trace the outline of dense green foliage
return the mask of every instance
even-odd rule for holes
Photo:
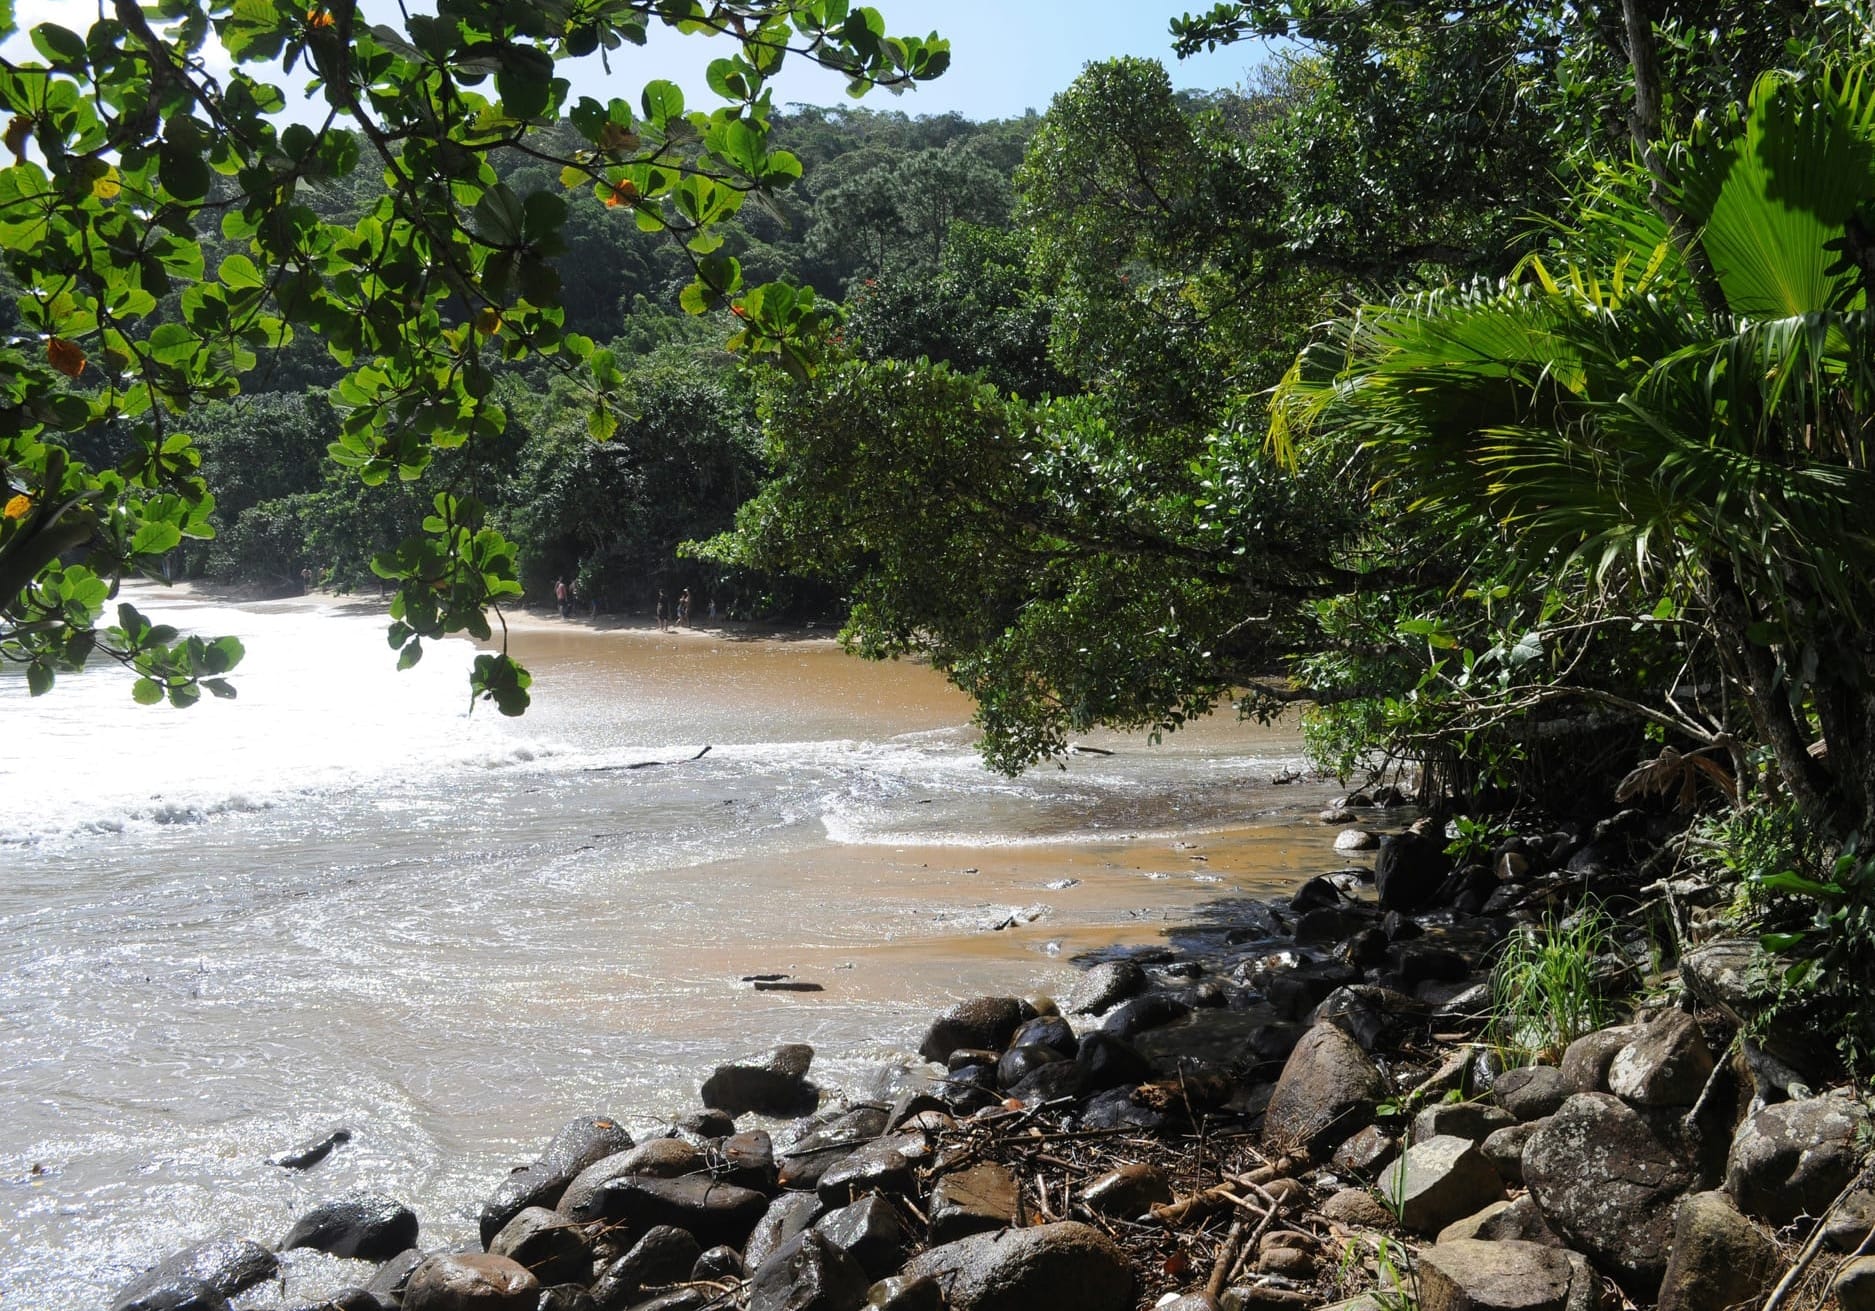
[[[116,626],[99,627],[115,577],[159,570],[170,550],[213,533],[214,500],[188,420],[196,404],[234,395],[265,354],[312,333],[343,373],[332,394],[342,417],[328,454],[368,486],[414,481],[452,451],[456,467],[409,537],[371,562],[394,588],[392,637],[407,664],[421,656],[423,639],[459,631],[489,638],[488,606],[519,593],[516,549],[488,520],[489,483],[510,418],[496,391],[496,364],[543,360],[565,380],[594,438],[612,437],[627,414],[618,357],[568,325],[557,258],[568,249],[571,215],[613,212],[676,249],[688,273],[678,301],[693,314],[727,308],[736,318],[731,347],[805,377],[833,315],[827,303],[788,281],[753,282],[719,230],[750,199],[769,204],[803,173],[800,158],[773,142],[770,78],[789,59],[809,59],[845,77],[855,92],[939,75],[950,58],[943,40],[889,37],[878,13],[837,0],[725,3],[613,0],[600,6],[445,0],[436,13],[373,26],[353,0],[319,4],[169,0],[150,14],[127,2],[83,32],[43,23],[30,34],[37,60],[0,62],[0,98],[12,160],[0,173],[0,244],[18,289],[16,334],[0,347],[0,463],[7,493],[0,523],[0,654],[27,666],[35,692],[98,651],[135,667],[139,698],[233,692],[221,676],[239,651],[172,640],[121,605]],[[635,99],[572,102],[558,65],[649,39],[652,29],[727,38],[708,75],[723,108],[693,111],[675,84],[655,80]],[[330,109],[319,129],[281,121],[285,96],[248,72],[277,59]],[[503,652],[478,659],[472,690],[510,713],[525,708],[527,675]],[[224,79],[203,58],[212,40],[234,64]],[[0,37],[15,31],[11,3],[0,5]]]

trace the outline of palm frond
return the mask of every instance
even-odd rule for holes
[[[1732,312],[1742,317],[1783,319],[1846,306],[1859,289],[1830,250],[1857,209],[1875,197],[1875,103],[1864,68],[1856,67],[1805,79],[1767,73],[1755,86],[1737,138],[1724,145],[1708,140],[1681,154],[1675,202],[1700,229],[1700,240]]]

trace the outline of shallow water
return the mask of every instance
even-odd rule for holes
[[[274,1241],[308,1205],[357,1188],[394,1193],[419,1209],[428,1243],[471,1234],[478,1199],[571,1115],[603,1111],[643,1128],[688,1108],[711,1065],[789,1039],[814,1043],[820,1082],[859,1091],[876,1065],[908,1057],[932,1011],[958,995],[1060,988],[1077,953],[1139,941],[1223,895],[1278,886],[1332,859],[1332,833],[1310,819],[1326,789],[1269,785],[1299,754],[1290,736],[1212,721],[1157,748],[1116,736],[1092,740],[1115,751],[1011,780],[984,771],[971,748],[967,703],[925,667],[859,663],[826,642],[530,623],[513,640],[536,676],[534,709],[518,722],[466,707],[467,643],[436,643],[414,671],[395,673],[380,616],[322,601],[236,607],[150,592],[137,603],[188,630],[243,637],[239,700],[180,711],[135,708],[121,673],[97,669],[31,701],[20,678],[0,675],[0,1230],[0,1304],[60,1311],[98,1305],[123,1281],[184,1242],[226,1230]],[[297,1298],[362,1280],[364,1266],[296,1253],[285,1286]],[[287,1172],[264,1158],[342,1124],[356,1137],[310,1172]],[[816,994],[753,994],[739,976],[775,971],[824,985]],[[278,1301],[274,1285],[240,1305]]]

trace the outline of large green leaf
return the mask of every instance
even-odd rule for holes
[[[1741,316],[1782,318],[1842,307],[1856,285],[1844,274],[1830,272],[1837,260],[1831,249],[1858,208],[1875,199],[1875,95],[1870,94],[1864,69],[1803,80],[1769,74],[1756,85],[1738,138],[1722,148],[1705,141],[1686,153],[1678,204],[1701,230],[1700,239],[1730,309]]]

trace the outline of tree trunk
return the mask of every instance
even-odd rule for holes
[[[1844,671],[1817,690],[1816,703],[1828,754],[1827,767],[1834,780],[1844,825],[1867,838],[1875,837],[1875,647],[1865,638],[1854,655],[1859,668]]]
[[[1784,786],[1801,809],[1815,821],[1832,827],[1847,818],[1830,772],[1809,751],[1809,734],[1798,722],[1789,695],[1787,679],[1782,678],[1772,650],[1751,640],[1749,633],[1757,617],[1728,563],[1716,562],[1711,566],[1709,608],[1719,634],[1719,640],[1761,740],[1769,747]]]

